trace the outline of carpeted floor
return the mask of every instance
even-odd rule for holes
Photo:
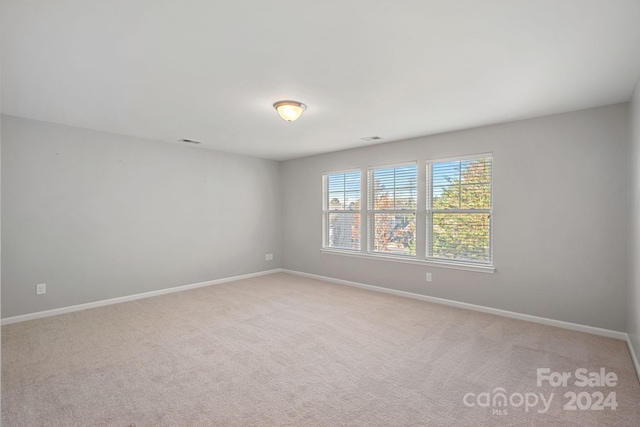
[[[621,341],[284,274],[266,276],[5,326],[2,331],[2,426],[369,426],[640,426],[640,387],[625,343]],[[576,387],[576,369],[599,373],[602,368],[617,375],[616,385],[592,387]],[[537,368],[573,374],[565,386],[537,385]],[[571,400],[571,391],[577,394],[576,410],[563,409]],[[611,409],[613,392],[618,408]]]

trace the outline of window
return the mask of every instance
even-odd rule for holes
[[[355,257],[385,259],[389,261],[422,265],[430,265],[481,272],[494,273],[492,230],[493,225],[492,184],[493,162],[491,153],[453,158],[369,167],[365,176],[360,170],[327,173],[322,176],[322,251]]]
[[[370,169],[368,176],[368,214],[367,218],[368,226],[368,246],[369,252],[395,255],[416,256],[416,245],[415,238],[417,199],[417,164],[392,167]]]
[[[427,216],[427,259],[491,265],[492,261],[492,157],[488,155],[473,158],[434,162],[427,164],[428,179]]]
[[[360,250],[360,231],[361,223],[360,216],[361,194],[361,171],[342,172],[323,175],[323,248],[354,250]]]

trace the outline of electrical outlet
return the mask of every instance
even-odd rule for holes
[[[427,272],[426,275],[426,280],[427,282],[431,282],[432,280],[432,274],[429,272]]]
[[[36,295],[46,294],[46,283],[36,284]]]
[[[268,261],[274,260],[273,259],[273,254],[266,254],[265,256],[265,260]]]

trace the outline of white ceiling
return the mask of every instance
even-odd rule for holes
[[[207,148],[279,160],[367,145],[361,138],[379,134],[382,142],[628,101],[640,72],[640,0],[268,0],[172,0],[2,0],[1,36],[2,113],[170,142],[185,138],[204,141]],[[309,108],[297,122],[285,123],[271,105],[282,98],[303,101]]]

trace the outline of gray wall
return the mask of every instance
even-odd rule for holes
[[[636,353],[640,357],[640,234],[640,80],[635,89],[629,107],[629,179],[630,183],[629,200],[629,283],[627,313],[627,332]]]
[[[282,165],[283,199],[283,268],[555,319],[621,331],[625,330],[627,263],[627,104],[611,106],[468,130],[287,161]],[[494,158],[494,260],[496,272],[491,274],[356,258],[321,253],[321,176],[323,172],[415,160],[424,165],[425,160],[492,151]],[[433,273],[433,282],[427,283],[424,276],[428,270]]]
[[[281,267],[300,271],[620,331],[629,330],[638,349],[640,267],[636,261],[640,239],[638,168],[640,164],[638,89],[630,109],[624,104],[415,139],[288,161],[283,163],[238,156],[2,115],[2,315],[6,317]],[[318,251],[321,244],[320,179],[322,172],[413,160],[417,161],[483,152],[494,152],[494,233],[496,274],[490,274],[323,254]],[[35,283],[47,282],[47,295],[35,296]],[[629,253],[626,249],[628,222],[635,226]],[[632,186],[627,189],[628,153],[631,152]],[[433,282],[426,284],[423,273],[433,272]],[[275,261],[265,262],[264,253],[275,253]],[[632,194],[632,208],[627,212],[627,195]],[[630,127],[633,133],[630,152],[627,131]],[[627,298],[627,275],[631,299]],[[627,254],[632,266],[627,270]]]
[[[2,132],[2,315],[6,317],[266,270],[280,267],[281,166],[277,162],[238,156],[191,147],[146,140],[3,115]],[[47,282],[47,295],[35,296],[35,283]],[[275,261],[265,262],[265,253],[275,253]]]

